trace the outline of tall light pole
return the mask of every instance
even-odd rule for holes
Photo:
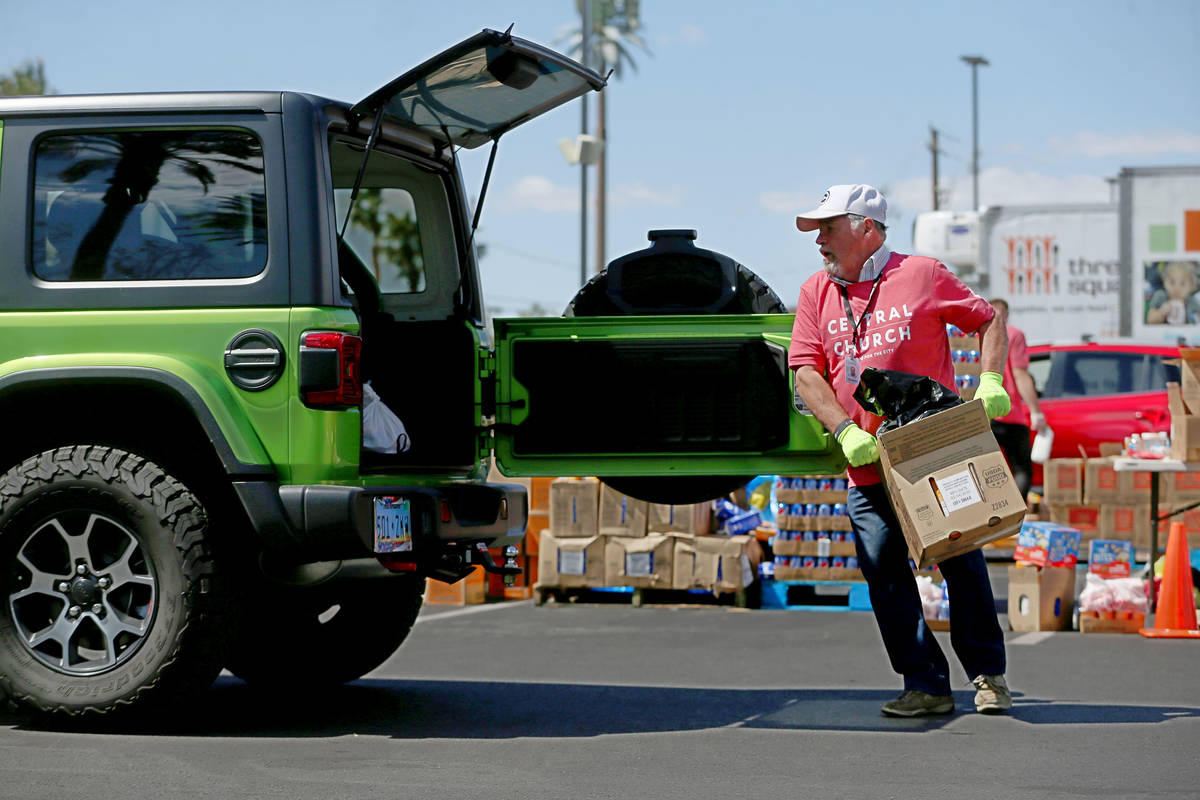
[[[960,59],[970,65],[972,74],[972,107],[973,125],[972,130],[973,144],[972,163],[973,185],[973,210],[979,210],[978,175],[979,150],[978,145],[978,105],[977,66],[986,66],[990,63],[982,56],[973,56],[963,55]]]
[[[588,280],[587,240],[588,236],[588,183],[587,172],[588,162],[581,160],[580,201],[581,216],[580,223],[580,286],[586,284]],[[591,45],[589,40],[593,25],[592,0],[582,0],[580,9],[581,15],[581,38],[580,49],[582,66],[587,68],[591,62],[590,53]],[[588,98],[586,94],[581,99],[581,133],[586,136],[589,132],[588,111]]]

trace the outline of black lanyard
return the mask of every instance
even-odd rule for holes
[[[879,275],[874,279],[863,314],[855,321],[847,290],[844,285],[838,284],[842,296],[847,319],[851,326],[852,342],[857,354],[857,343],[859,327],[870,316],[872,303],[882,275],[882,270]]]

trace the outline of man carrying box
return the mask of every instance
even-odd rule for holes
[[[876,188],[861,184],[832,186],[816,209],[798,216],[795,224],[803,232],[815,231],[825,269],[808,278],[800,291],[789,353],[789,366],[795,371],[797,392],[816,417],[833,433],[850,463],[848,509],[856,537],[859,565],[867,581],[872,605],[892,667],[904,680],[904,693],[883,705],[883,714],[906,717],[953,712],[947,660],[926,624],[903,533],[881,481],[875,432],[883,420],[863,410],[853,397],[862,369],[868,366],[928,376],[951,388],[955,383],[946,325],[979,332],[983,373],[976,394],[992,420],[1009,412],[1011,403],[1001,384],[1007,353],[1007,332],[992,308],[935,259],[892,253],[885,243],[886,201]],[[997,714],[1011,708],[1011,696],[1004,677],[1007,661],[984,556],[978,549],[939,563],[951,597],[951,644],[976,688],[977,711]]]

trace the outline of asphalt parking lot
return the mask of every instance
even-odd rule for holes
[[[899,692],[869,613],[744,610],[730,607],[552,603],[539,607],[525,600],[466,607],[429,606],[401,651],[367,678],[327,694],[269,697],[226,675],[194,711],[157,730],[73,732],[35,730],[14,719],[0,719],[0,798],[149,797],[426,798],[505,798],[954,797],[958,798],[1197,797],[1200,696],[1196,689],[1200,642],[1070,633],[1008,633],[1010,670],[1016,705],[1008,717],[975,714],[967,676],[955,672],[957,712],[946,717],[901,721],[880,716],[879,705]]]

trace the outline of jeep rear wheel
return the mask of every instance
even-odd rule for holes
[[[44,452],[23,462],[0,479],[0,687],[19,708],[41,714],[71,717],[89,712],[108,714],[122,707],[134,711],[207,688],[219,672],[223,640],[217,607],[217,575],[206,545],[207,517],[199,502],[184,486],[153,463],[124,451],[98,446],[72,446]]]
[[[246,598],[238,632],[226,667],[235,675],[249,683],[273,689],[330,687],[356,680],[384,663],[401,646],[414,624],[422,604],[425,580],[406,575],[303,588],[289,587],[266,588]]]

